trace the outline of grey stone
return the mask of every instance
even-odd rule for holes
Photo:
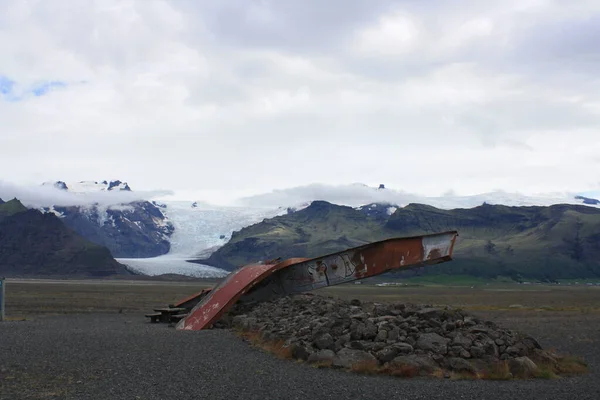
[[[376,325],[369,321],[365,322],[365,327],[363,333],[363,338],[366,339],[370,340],[374,339],[377,335],[378,334],[378,330]]]
[[[322,362],[329,362],[333,363],[334,358],[335,360],[336,354],[331,350],[326,349],[313,353],[309,356],[307,360],[311,363]]]
[[[349,342],[350,338],[350,334],[346,334],[338,337],[334,344],[334,351],[336,351],[336,352],[340,350]]]
[[[368,317],[367,313],[363,312],[359,312],[351,315],[350,316],[351,319],[366,320]]]
[[[438,369],[438,365],[428,356],[424,355],[407,355],[405,356],[399,356],[393,359],[390,363],[391,366],[396,367],[406,366],[415,368],[417,370],[419,375],[427,375]]]
[[[537,340],[530,336],[526,336],[526,337],[522,339],[522,342],[526,348],[526,349],[530,351],[536,349],[541,349],[541,347]]]
[[[292,344],[292,357],[296,359],[307,360],[311,354],[307,349],[306,347],[298,344]]]
[[[508,363],[510,371],[515,377],[524,378],[531,378],[536,376],[539,371],[539,369],[535,363],[531,359],[527,357],[518,357],[516,358],[510,359]]]
[[[466,372],[475,374],[477,373],[477,369],[468,361],[463,358],[449,358],[448,360],[448,364],[449,368],[455,371],[460,372]]]
[[[334,366],[346,368],[351,368],[353,364],[364,362],[377,362],[377,359],[371,354],[365,351],[345,348],[338,352],[333,362]]]
[[[469,329],[469,332],[474,333],[482,333],[487,334],[489,331],[490,330],[486,327],[482,325],[477,325],[475,326],[474,326]]]
[[[473,341],[472,340],[472,339],[468,337],[463,335],[462,333],[457,333],[459,334],[455,335],[451,343],[454,345],[462,346],[464,348],[468,350],[471,346]]]
[[[485,355],[485,351],[482,347],[478,346],[472,346],[469,351],[472,357],[476,358],[480,358],[484,356]]]
[[[354,320],[351,324],[350,329],[351,339],[354,340],[358,340],[362,339],[364,330],[365,328],[365,324],[361,322]]]
[[[325,333],[315,340],[314,345],[319,349],[332,349],[334,344],[334,340],[331,334],[327,333]]]
[[[383,329],[382,330],[378,330],[380,331],[378,332],[375,340],[378,341],[382,341],[382,342],[387,340],[388,335],[388,331],[387,331]]]
[[[399,337],[399,330],[397,327],[393,327],[387,334],[387,340],[392,341],[397,341]]]
[[[441,318],[445,311],[437,308],[425,308],[418,311],[417,310],[417,315],[421,318],[426,318],[430,319],[437,318]]]
[[[420,335],[415,346],[423,350],[430,351],[441,354],[447,354],[447,344],[449,340],[435,333],[426,333]]]
[[[388,362],[392,360],[397,356],[399,352],[398,350],[399,349],[394,346],[389,346],[379,351],[375,354],[376,358],[378,359],[380,363],[384,363]]]

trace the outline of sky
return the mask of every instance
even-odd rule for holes
[[[141,191],[165,190],[215,202],[281,189],[314,184],[342,185],[357,182],[435,197],[447,193],[465,195],[501,190],[528,194],[600,190],[600,34],[600,3],[596,0],[508,0],[501,2],[469,0],[271,0],[101,0],[0,0],[0,179],[6,185],[37,185],[43,182],[120,179]]]

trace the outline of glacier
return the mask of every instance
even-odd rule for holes
[[[232,206],[217,206],[199,202],[183,201],[164,201],[160,202],[167,207],[160,209],[174,226],[175,230],[170,239],[171,248],[168,254],[158,257],[139,259],[118,258],[117,261],[128,266],[131,270],[146,275],[178,274],[201,278],[216,278],[228,275],[227,271],[207,265],[188,262],[187,260],[207,257],[219,247],[225,244],[230,239],[233,232],[247,226],[260,222],[266,218],[270,218],[287,213],[287,208],[236,207]]]

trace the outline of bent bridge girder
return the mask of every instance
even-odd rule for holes
[[[403,270],[450,261],[458,233],[454,231],[411,237],[388,239],[327,255],[310,259],[302,258],[293,258],[278,262],[257,263],[244,266],[232,272],[207,294],[177,326],[177,330],[201,330],[209,327],[238,301],[264,301],[278,297],[354,281],[374,276],[393,270]]]

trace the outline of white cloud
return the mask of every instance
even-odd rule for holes
[[[33,185],[49,180],[81,181],[94,176],[115,176],[142,190],[166,187],[178,191],[206,193],[212,201],[229,201],[238,195],[317,182],[328,184],[381,181],[411,192],[438,195],[453,188],[460,193],[486,192],[497,188],[524,192],[598,189],[595,130],[599,127],[600,82],[596,79],[600,6],[595,1],[421,2],[317,1],[237,2],[232,0],[199,2],[114,0],[100,2],[63,0],[22,2],[9,0],[0,3],[0,51],[12,57],[0,57],[0,76],[15,82],[10,91],[21,93],[47,81],[64,82],[66,86],[40,96],[30,95],[16,102],[0,82],[0,169],[10,181]]]
[[[0,180],[0,199],[7,201],[17,197],[25,206],[35,208],[55,206],[83,206],[95,204],[108,207],[109,206],[114,209],[123,209],[123,205],[131,202],[151,199],[170,195],[171,191],[109,191],[97,192],[75,193],[59,189],[52,186],[31,185],[31,186],[16,184]]]
[[[420,29],[414,17],[409,14],[403,13],[395,13],[392,15],[386,15],[382,16],[375,26],[366,28],[359,33],[357,38],[356,49],[362,54],[368,56],[393,56],[402,55],[413,49],[418,45]]]
[[[280,189],[258,195],[250,196],[239,199],[237,205],[256,207],[304,207],[316,200],[322,200],[337,204],[358,207],[373,203],[389,204],[402,207],[412,203],[422,203],[445,209],[460,208],[468,208],[478,206],[485,202],[489,204],[502,204],[512,206],[550,205],[559,203],[582,204],[580,200],[575,199],[576,194],[568,191],[557,193],[540,193],[533,195],[525,195],[516,192],[510,193],[503,191],[497,191],[474,195],[461,196],[453,192],[447,192],[443,196],[435,197],[425,196],[388,187],[381,189],[377,186],[369,186],[362,184],[338,185],[313,184],[304,186]]]

